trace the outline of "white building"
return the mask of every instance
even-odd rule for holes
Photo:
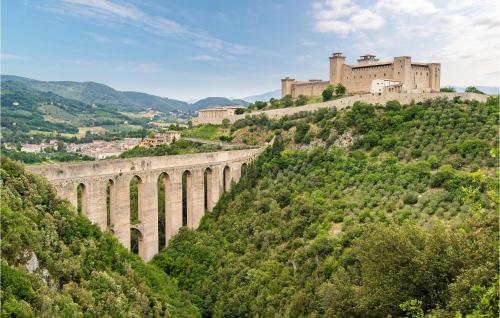
[[[402,84],[401,82],[388,79],[376,79],[372,81],[371,88],[371,93],[375,95],[380,95],[384,93],[392,93],[392,92],[396,93],[400,93],[402,90]]]

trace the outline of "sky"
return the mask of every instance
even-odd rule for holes
[[[92,81],[106,84],[116,89],[138,91],[181,100],[191,100],[210,96],[241,97],[263,93],[280,88],[280,79],[289,76],[299,79],[328,79],[328,57],[334,52],[343,52],[349,64],[355,64],[360,54],[372,53],[382,60],[391,60],[395,56],[411,56],[413,61],[442,63],[441,85],[467,86],[472,85],[500,86],[500,1],[494,0],[376,0],[372,1],[354,0],[256,0],[252,1],[240,0],[169,0],[10,0],[1,2],[1,73],[24,76],[40,80]]]

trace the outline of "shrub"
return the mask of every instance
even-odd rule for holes
[[[336,96],[341,96],[345,95],[346,91],[345,85],[344,87],[340,82],[335,88],[335,92]]]
[[[329,85],[328,85],[322,93],[323,101],[329,101],[332,97],[334,92],[334,88],[331,84]]]
[[[295,100],[295,105],[297,106],[301,106],[306,105],[308,100],[306,96],[302,95],[299,95],[297,98],[296,102]]]
[[[456,92],[455,88],[451,86],[446,86],[448,87],[442,87],[440,90],[440,92],[452,92],[450,93]]]
[[[474,86],[470,86],[465,89],[466,94],[467,93],[472,93],[483,94],[485,93],[481,91]]]
[[[403,197],[403,202],[406,204],[412,205],[417,203],[418,201],[418,195],[415,193],[406,193]]]

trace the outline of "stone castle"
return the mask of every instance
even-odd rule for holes
[[[341,84],[346,87],[347,94],[364,94],[368,93],[375,94],[390,93],[431,93],[440,91],[440,72],[441,67],[440,63],[431,63],[413,62],[409,56],[394,57],[393,61],[381,62],[373,55],[368,54],[360,57],[357,65],[351,65],[345,64],[345,56],[341,53],[334,53],[330,58],[330,64],[329,81],[318,80],[300,81],[287,77],[282,80],[282,96],[291,95],[295,98],[300,95],[311,96],[319,96],[329,84],[334,85]]]

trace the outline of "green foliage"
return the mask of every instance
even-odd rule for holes
[[[467,93],[472,93],[483,94],[485,93],[481,91],[474,86],[470,86],[465,89],[466,94]]]
[[[440,88],[440,92],[448,92],[452,93],[456,92],[456,89],[455,88],[451,86],[446,86],[448,87],[442,87]]]
[[[172,155],[185,154],[205,152],[211,152],[218,151],[222,148],[220,146],[207,144],[203,144],[196,142],[181,139],[168,145],[167,144],[149,148],[147,147],[137,146],[131,149],[127,150],[120,154],[120,158],[144,157],[145,156],[161,156]]]
[[[296,100],[295,102],[295,106],[302,106],[307,104],[308,102],[308,98],[304,95],[299,95]]]
[[[203,125],[182,131],[182,136],[185,137],[198,138],[208,140],[218,140],[220,136],[227,136],[228,130],[218,125],[214,125],[208,124],[210,125]]]
[[[283,151],[276,155],[266,154],[255,163],[231,193],[223,196],[215,210],[204,218],[198,232],[185,231],[171,241],[168,248],[154,259],[154,263],[170,274],[179,278],[180,287],[190,292],[190,299],[201,308],[203,316],[252,316],[273,317],[285,313],[298,316],[379,317],[404,315],[400,305],[412,299],[421,300],[423,312],[429,313],[440,308],[452,316],[455,311],[450,305],[458,299],[468,296],[473,285],[490,286],[493,282],[493,275],[486,276],[483,281],[463,281],[461,289],[453,288],[453,283],[475,268],[483,267],[490,273],[496,273],[497,224],[496,203],[488,198],[489,178],[479,178],[477,200],[483,200],[484,212],[478,216],[462,201],[467,195],[460,191],[452,195],[461,182],[472,184],[473,177],[467,172],[452,170],[448,180],[457,179],[438,191],[433,190],[430,163],[407,164],[366,156],[362,151],[346,153],[339,148],[323,149],[317,148],[309,151]],[[443,220],[456,227],[446,226],[438,221]],[[463,310],[463,314],[472,312],[473,308]],[[411,307],[404,307],[409,315]]]
[[[267,103],[263,101],[256,101],[255,100],[254,105],[257,109],[258,110],[260,110],[267,106]]]
[[[162,317],[166,316],[185,317],[198,317],[198,311],[177,289],[175,281],[153,266],[144,263],[139,257],[128,252],[111,234],[101,232],[96,225],[91,224],[86,217],[78,215],[68,202],[57,199],[54,190],[44,178],[25,172],[20,164],[2,156],[1,161],[0,178],[2,189],[1,205],[2,241],[1,249],[2,317]]]
[[[345,95],[346,91],[346,90],[345,86],[340,83],[339,84],[335,86],[335,95],[337,96],[341,96]]]
[[[323,101],[327,101],[331,99],[333,95],[334,91],[334,87],[330,84],[329,84],[322,93]]]
[[[94,160],[94,158],[84,155],[78,153],[60,152],[53,152],[31,153],[20,151],[16,151],[8,150],[2,147],[1,149],[2,155],[11,159],[19,161],[28,164],[44,163],[57,162],[69,162],[86,161],[90,161]]]

